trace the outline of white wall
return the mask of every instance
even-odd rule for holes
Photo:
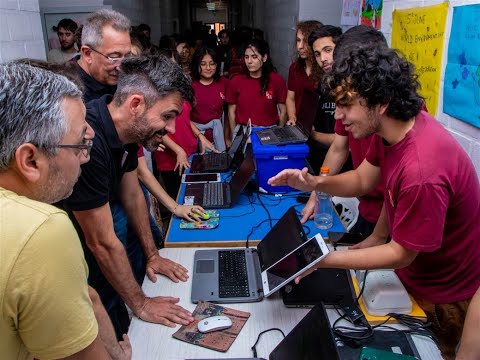
[[[260,26],[264,31],[266,40],[269,42],[273,62],[279,73],[287,80],[288,69],[293,59],[294,51],[295,25],[298,19],[298,0],[264,0],[264,23]]]
[[[470,125],[447,114],[443,113],[443,96],[444,76],[447,59],[453,9],[454,6],[474,4],[480,4],[480,1],[468,0],[449,0],[449,8],[446,25],[445,39],[443,53],[441,80],[436,117],[452,134],[463,147],[471,158],[476,168],[478,176],[480,177],[480,129]],[[437,4],[443,2],[442,0],[427,0],[423,1],[417,0],[384,0],[382,19],[382,31],[385,35],[387,40],[391,41],[392,13],[394,9],[402,9],[420,6],[428,6]],[[450,160],[455,161],[455,159]]]
[[[42,29],[40,19],[40,13],[38,0],[0,0],[0,62],[26,57],[46,60],[46,55],[44,46]]]
[[[337,26],[340,26],[340,21],[342,9],[342,0],[331,1],[333,0],[299,0],[299,13],[298,17],[299,21],[313,20],[317,20],[325,24]]]

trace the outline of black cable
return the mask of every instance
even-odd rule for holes
[[[364,291],[366,282],[366,278],[368,274],[368,270],[365,270],[365,273],[363,279],[362,286],[356,299],[356,303],[357,305],[359,304],[359,300],[362,295]]]
[[[257,355],[256,346],[258,343],[260,339],[261,335],[262,335],[265,333],[272,331],[279,331],[283,336],[285,339],[285,335],[284,333],[281,329],[277,328],[270,328],[259,333],[259,334],[255,343],[251,348],[253,352],[253,357],[257,359]]]
[[[270,224],[270,228],[272,228],[273,227],[271,215],[268,209],[265,205],[261,199],[260,195],[257,192],[257,197],[262,207],[263,207],[267,214]]]

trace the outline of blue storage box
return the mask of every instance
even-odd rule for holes
[[[262,145],[255,132],[263,128],[253,128],[251,138],[253,152],[256,164],[256,175],[259,187],[267,192],[278,193],[288,192],[294,190],[288,186],[272,187],[267,183],[268,179],[285,169],[303,169],[305,166],[305,159],[309,151],[309,149],[306,143],[301,144],[279,145]]]

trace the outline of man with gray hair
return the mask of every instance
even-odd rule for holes
[[[90,162],[82,167],[82,174],[71,197],[65,202],[65,206],[73,215],[79,225],[78,229],[85,244],[86,256],[90,271],[89,282],[99,293],[119,336],[128,328],[129,320],[125,304],[141,319],[174,327],[176,323],[185,325],[193,321],[192,314],[176,304],[180,299],[168,297],[146,297],[140,286],[146,273],[151,281],[156,282],[156,274],[166,275],[175,282],[188,280],[187,270],[182,266],[159,256],[150,231],[147,208],[136,174],[138,143],[150,151],[157,149],[164,135],[175,132],[175,118],[182,110],[183,100],[193,102],[193,92],[190,81],[178,65],[163,56],[128,58],[122,61],[117,91],[114,96],[106,95],[87,104],[87,120],[96,133]],[[123,232],[134,232],[133,236],[116,233],[120,219],[128,218],[128,226],[123,226]]]
[[[85,107],[82,102],[80,90],[71,82],[62,76],[24,64],[7,63],[0,65],[0,245],[1,252],[0,273],[0,353],[4,359],[54,359],[72,357],[79,359],[130,359],[131,349],[127,336],[119,345],[116,340],[111,324],[96,292],[87,285],[88,270],[78,236],[71,222],[63,211],[48,204],[56,202],[70,195],[80,173],[80,166],[88,161],[94,132],[85,120]]]
[[[118,69],[122,60],[131,55],[130,22],[125,16],[118,12],[111,10],[103,9],[94,13],[88,17],[83,27],[82,36],[82,45],[80,51],[80,56],[77,62],[79,75],[80,75],[85,86],[84,97],[85,103],[98,98],[106,94],[114,95],[118,79],[119,72]]]

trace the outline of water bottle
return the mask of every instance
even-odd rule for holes
[[[314,224],[317,228],[322,230],[331,228],[333,225],[333,208],[332,204],[331,195],[318,191],[316,191],[316,198],[314,218]],[[323,166],[320,171],[320,176],[329,176],[329,167]]]

